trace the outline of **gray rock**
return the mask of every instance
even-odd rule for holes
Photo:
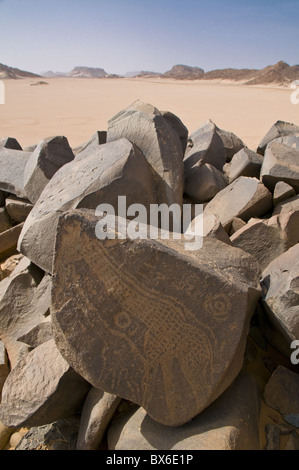
[[[52,339],[53,335],[52,325],[50,320],[50,316],[45,319],[45,320],[34,327],[28,332],[18,338],[18,341],[22,342],[26,344],[33,349],[42,344]]]
[[[109,393],[104,392],[92,387],[87,396],[81,414],[80,427],[76,447],[77,450],[97,450],[101,443],[107,428],[115,412],[122,399]]]
[[[142,240],[120,239],[99,241],[95,234],[97,219],[91,211],[72,211],[61,217],[57,233],[51,311],[55,342],[71,366],[95,387],[129,400],[144,407],[152,418],[163,424],[180,425],[190,420],[217,398],[232,382],[242,367],[244,350],[249,327],[249,320],[255,309],[260,293],[258,282],[260,275],[257,262],[247,253],[205,236],[202,249],[195,251],[186,250],[183,240]],[[109,236],[116,235],[107,221]],[[146,275],[139,269],[146,265]]]
[[[153,169],[154,172],[158,203],[165,203],[170,206],[174,203],[182,205],[184,185],[184,178],[183,155],[181,143],[177,133],[169,123],[155,107],[137,100],[136,102],[110,119],[108,123],[107,142],[111,142],[124,137],[138,146]]]
[[[273,214],[274,215],[285,213],[292,211],[296,211],[299,210],[299,195],[297,195],[293,197],[283,201],[277,204],[274,209]]]
[[[267,146],[260,176],[264,184],[272,191],[274,190],[275,186],[278,181],[283,181],[293,187],[296,192],[299,193],[299,150],[291,148],[279,143],[272,143]]]
[[[0,233],[4,232],[9,229],[10,229],[12,225],[11,220],[5,208],[1,207],[0,208]]]
[[[0,166],[1,170],[0,179],[0,190],[13,194],[21,198],[26,198],[26,194],[24,186],[24,173],[26,165],[32,153],[9,149],[0,146]]]
[[[227,186],[227,181],[224,175],[216,168],[209,164],[203,162],[203,160],[201,160],[186,172],[185,187],[185,194],[195,203],[204,203],[211,200],[216,194]]]
[[[230,169],[229,174],[229,183],[233,182],[236,179],[240,176],[254,177],[259,178],[262,165],[263,161],[263,157],[256,153],[246,147],[242,149],[234,155],[231,161]]]
[[[25,199],[21,199],[13,196],[9,196],[11,197],[6,198],[5,205],[6,209],[12,220],[13,220],[18,223],[26,222],[25,221],[31,211],[33,207],[33,206],[29,201]]]
[[[251,218],[263,215],[272,209],[272,196],[270,192],[258,179],[241,176],[236,180],[220,192],[209,202],[205,208],[204,213],[209,214],[211,213],[218,217],[223,226],[229,234],[232,222],[235,216],[247,222]]]
[[[260,143],[257,150],[257,153],[264,155],[266,148],[269,143],[275,139],[286,136],[298,133],[299,131],[299,127],[291,123],[286,122],[282,121],[277,121],[269,130]]]
[[[16,366],[10,373],[4,385],[2,392],[2,401],[0,407],[0,419],[6,426],[25,427],[41,426],[76,414],[81,408],[90,386],[85,380],[76,373],[62,357],[55,344],[53,339],[36,348],[20,360]]]
[[[262,302],[266,310],[269,321],[279,332],[281,336],[281,341],[275,343],[275,346],[284,354],[290,356],[291,352],[290,346],[293,341],[299,338],[299,295],[298,291],[299,273],[299,243],[291,248],[273,261],[263,272],[262,282],[266,289],[266,293],[262,298]]]
[[[24,334],[43,320],[45,311],[41,308],[41,303],[38,298],[42,298],[41,292],[44,293],[44,283],[41,283],[43,274],[39,269],[32,265],[28,259],[24,258],[15,269],[12,274],[0,283],[0,336],[6,347],[12,369],[16,364],[22,355],[27,354],[29,348],[24,344],[19,342],[18,338]]]
[[[299,131],[298,133],[292,134],[274,139],[274,140],[270,143],[275,142],[281,143],[289,147],[299,150]]]
[[[22,151],[23,149],[15,138],[8,137],[4,137],[0,139],[0,147],[4,147],[5,148],[14,150],[18,150]]]
[[[189,133],[187,128],[183,123],[178,116],[169,111],[161,111],[161,114],[171,126],[173,129],[178,135],[181,142],[183,153],[184,156],[187,147],[188,137]]]
[[[79,161],[75,160],[65,165],[54,175],[26,220],[18,245],[18,250],[29,258],[38,266],[47,272],[51,274],[57,223],[59,216],[62,211],[79,207],[96,209],[99,204],[108,203],[114,207],[117,213],[118,195],[127,196],[127,206],[136,203],[142,204],[148,209],[150,204],[156,203],[155,190],[151,167],[139,149],[126,139],[121,139],[117,141],[99,146],[99,150],[94,154]]]
[[[11,256],[16,252],[18,240],[24,225],[23,223],[22,223],[10,228],[4,232],[0,233],[0,261],[1,261]]]
[[[244,143],[237,135],[232,132],[221,129],[220,128],[216,126],[216,131],[222,140],[225,148],[226,154],[226,162],[230,162],[235,154],[245,147]]]
[[[93,154],[99,150],[99,146],[106,143],[107,137],[107,132],[105,131],[97,131],[91,138],[89,141],[73,150],[74,155],[76,160],[80,160]]]
[[[29,158],[24,171],[24,184],[26,195],[31,203],[35,204],[46,185],[57,171],[60,168],[74,159],[74,155],[65,136],[59,136],[57,137],[50,137],[42,140]]]
[[[267,405],[278,411],[283,415],[285,420],[288,422],[288,415],[292,415],[292,421],[294,422],[295,415],[299,418],[299,397],[298,393],[299,387],[299,374],[296,373],[282,366],[278,366],[274,371],[264,389],[264,399]]]
[[[291,198],[296,195],[294,188],[288,184],[282,181],[280,181],[276,183],[274,190],[273,196],[273,200],[274,206],[287,199]]]
[[[227,233],[224,229],[218,218],[212,214],[204,214],[197,217],[202,217],[202,230],[203,228],[202,235],[203,237],[207,237],[214,238],[230,245],[232,244],[229,237]],[[196,222],[197,218],[195,217],[191,222],[187,228],[185,234],[189,233],[191,230],[191,234],[195,233]]]
[[[31,428],[20,441],[14,450],[20,451],[31,450],[48,450],[52,451],[71,450],[76,450],[76,442],[79,426],[79,416],[73,416],[75,417],[66,418],[44,426],[36,426]]]
[[[133,410],[113,420],[108,431],[108,444],[109,450],[176,450],[180,451],[189,450],[259,450],[259,422],[260,396],[255,382],[249,375],[241,374],[225,392],[212,404],[190,422],[180,427],[169,427],[161,425],[151,419],[142,408]]]
[[[221,137],[218,135],[216,125],[210,120],[206,122],[199,128],[190,135],[191,146],[187,148],[184,159],[185,173],[186,177],[189,177],[189,172],[201,159],[203,163],[208,163],[212,165],[221,172],[223,171],[223,167],[226,161],[226,151]]]
[[[299,233],[298,229],[299,223],[299,210],[273,216],[269,219],[251,219],[247,224],[232,235],[230,239],[233,245],[255,256],[259,262],[262,271],[274,260],[281,255],[291,247],[299,242]]]
[[[270,423],[268,424],[267,424],[265,428],[266,436],[266,445],[265,450],[280,450],[280,430],[279,426],[274,425]]]

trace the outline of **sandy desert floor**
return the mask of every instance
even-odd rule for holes
[[[41,79],[49,85],[31,86],[40,79],[5,80],[5,104],[0,106],[0,136],[15,137],[23,147],[29,145],[38,143],[42,138],[54,135],[65,135],[73,148],[85,142],[98,130],[106,130],[109,118],[138,99],[148,102],[162,110],[168,110],[178,115],[188,128],[190,133],[200,126],[206,119],[211,119],[221,128],[232,131],[240,137],[248,147],[255,150],[259,142],[274,122],[279,119],[299,124],[299,105],[292,104],[290,98],[293,90],[262,87],[250,87],[242,85],[213,83],[190,81],[180,81],[152,79],[82,79],[55,78],[53,79]]]

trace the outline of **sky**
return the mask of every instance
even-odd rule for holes
[[[51,71],[69,72],[76,66],[103,67],[107,73],[125,74],[126,72],[143,70],[165,72],[176,64],[182,64],[201,67],[206,71],[225,67],[259,69],[282,60],[292,65],[299,64],[299,0],[104,0],[0,0],[0,63],[36,73]]]

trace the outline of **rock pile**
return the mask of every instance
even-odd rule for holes
[[[281,435],[289,438],[284,448],[298,448],[298,399],[294,396],[299,376],[290,358],[299,337],[298,249],[299,245],[299,152],[295,145],[298,128],[288,123],[276,123],[255,151],[249,148],[234,133],[220,129],[210,120],[190,134],[180,119],[169,111],[161,111],[148,104],[138,101],[109,120],[107,131],[97,132],[88,142],[73,150],[64,136],[46,138],[27,152],[12,138],[0,139],[0,394],[0,448],[31,449],[112,449],[169,449],[185,450],[208,449],[253,449],[281,447]],[[183,208],[185,202],[192,209],[203,203],[203,217],[198,215],[168,240],[158,222],[156,238],[138,237],[140,204],[149,214],[152,206]],[[203,221],[203,242],[197,250],[187,250],[183,232],[194,228],[201,217]],[[260,414],[264,406],[281,415],[281,424],[268,420],[261,426]],[[105,237],[98,236],[99,206],[104,204]],[[131,209],[124,218],[119,203],[119,196],[125,196]],[[115,217],[107,216],[108,206],[115,208]],[[153,228],[148,217],[145,226],[148,233]],[[262,364],[262,373],[256,371],[256,364]]]

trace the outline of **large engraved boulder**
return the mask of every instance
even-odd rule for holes
[[[88,157],[70,162],[58,170],[45,188],[26,221],[18,243],[18,250],[25,255],[38,266],[48,273],[52,273],[52,262],[58,217],[62,211],[79,207],[84,208],[96,209],[99,204],[111,204],[116,211],[118,204],[118,196],[126,196],[128,206],[134,203],[140,203],[147,207],[152,203],[156,202],[152,171],[151,167],[139,149],[124,138],[115,142],[101,145]]]
[[[184,185],[183,151],[179,135],[174,129],[168,118],[164,118],[158,109],[149,104],[140,101],[136,101],[126,109],[120,112],[109,120],[107,134],[107,143],[125,137],[139,147],[154,171],[158,198],[158,202],[170,205],[174,203],[182,204]]]
[[[143,407],[154,420],[164,425],[180,425],[189,421],[223,393],[241,370],[249,322],[260,296],[258,263],[248,254],[214,239],[205,238],[201,250],[188,251],[184,240],[156,240],[127,238],[118,222],[117,239],[114,226],[107,220],[107,239],[100,241],[96,236],[98,218],[90,211],[70,211],[61,216],[57,231],[51,311],[55,341],[64,358],[82,376],[95,387],[129,400]]]

